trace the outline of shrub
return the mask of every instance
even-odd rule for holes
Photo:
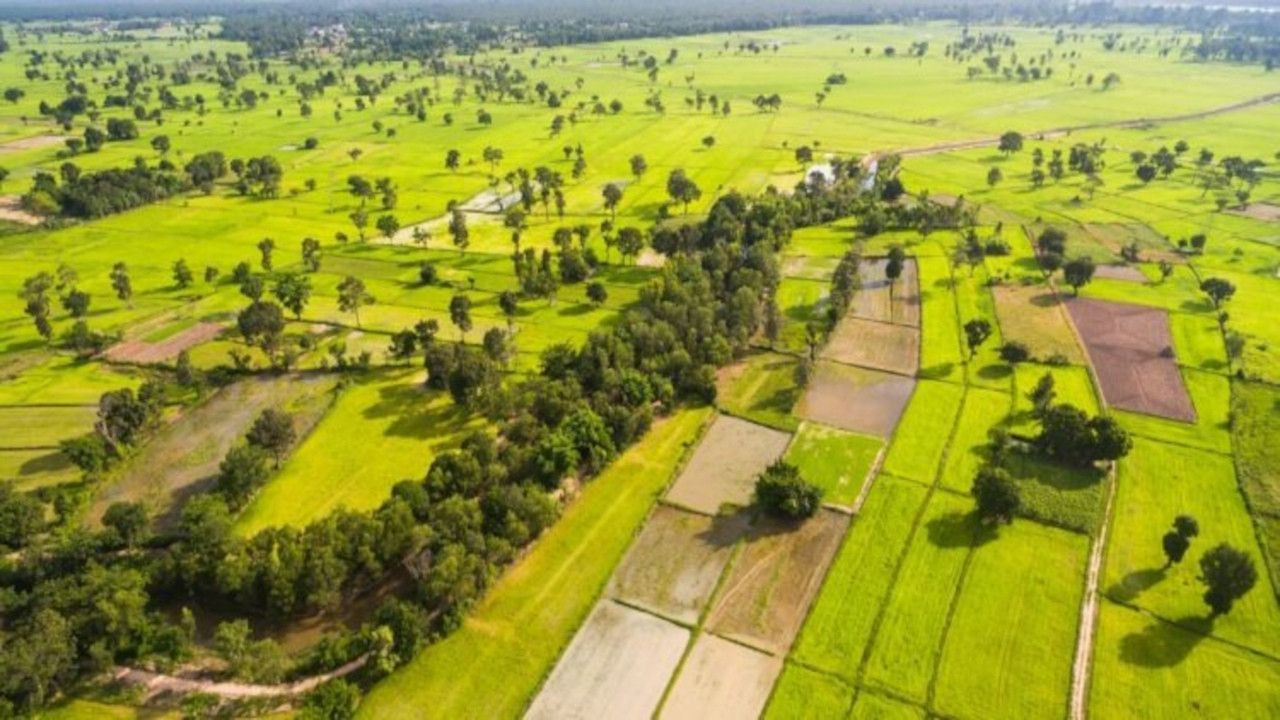
[[[821,489],[803,479],[796,467],[779,460],[766,469],[757,479],[755,489],[755,500],[758,505],[770,514],[790,519],[798,519],[812,517],[820,508],[823,493]]]
[[[999,349],[1000,358],[1007,363],[1014,364],[1027,361],[1030,357],[1030,352],[1027,346],[1021,342],[1013,341],[1008,341]]]

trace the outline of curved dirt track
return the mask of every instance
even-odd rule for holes
[[[229,699],[276,697],[286,698],[303,694],[331,680],[347,676],[365,665],[368,655],[363,655],[331,671],[288,683],[273,685],[262,685],[234,682],[190,679],[126,667],[117,668],[112,677],[118,682],[142,687],[144,691],[144,702],[158,695],[169,693],[185,695],[196,692],[210,694]]]

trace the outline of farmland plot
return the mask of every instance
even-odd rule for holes
[[[720,415],[708,431],[690,460],[665,497],[669,502],[709,515],[717,514],[724,505],[746,506],[750,503],[756,477],[771,463],[781,456],[789,443],[790,435],[727,415]]]

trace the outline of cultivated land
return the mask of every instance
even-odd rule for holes
[[[250,69],[238,86],[264,92],[252,106],[220,103],[217,80],[195,53],[248,54],[248,46],[192,34],[139,30],[128,43],[99,32],[24,34],[0,57],[0,86],[23,87],[25,95],[0,107],[5,193],[26,193],[38,173],[58,175],[65,159],[89,172],[159,161],[155,135],[168,135],[173,148],[162,156],[180,167],[198,153],[223,149],[230,157],[276,155],[285,172],[278,199],[252,198],[222,181],[209,194],[187,194],[89,222],[21,226],[15,199],[0,201],[0,477],[48,502],[65,493],[74,523],[94,526],[112,500],[142,500],[163,530],[266,406],[291,412],[300,438],[267,482],[234,518],[234,533],[248,539],[270,527],[301,527],[338,509],[373,509],[472,431],[494,429],[481,412],[461,410],[444,390],[425,389],[420,356],[406,364],[386,356],[391,334],[428,318],[439,322],[438,340],[476,344],[490,328],[510,329],[509,383],[538,374],[542,351],[612,326],[659,274],[660,254],[622,263],[598,230],[602,221],[646,231],[667,214],[698,220],[729,190],[789,192],[806,175],[795,148],[810,147],[816,162],[902,152],[903,207],[922,196],[980,208],[972,232],[1008,251],[969,260],[955,228],[897,228],[869,234],[858,216],[799,229],[778,256],[776,341],[761,334],[716,376],[715,408],[677,409],[581,487],[573,486],[560,516],[461,618],[459,628],[371,687],[359,717],[1268,718],[1280,714],[1280,323],[1276,311],[1279,205],[1274,75],[1255,63],[1193,62],[1172,44],[1197,43],[1199,32],[1151,27],[967,27],[1008,37],[1018,57],[1052,76],[1017,81],[948,52],[963,39],[954,23],[774,30],[481,51],[473,56],[483,69],[507,61],[564,101],[478,97],[469,80],[390,60],[354,64],[302,115],[294,86]],[[58,101],[71,79],[57,71],[26,75],[31,50],[71,56],[113,47],[120,62],[191,62],[198,76],[175,92],[203,95],[206,109],[166,108],[163,124],[139,121],[140,137],[64,158],[65,138],[74,136],[39,114],[40,100]],[[1005,464],[1023,500],[1010,526],[984,526],[973,513],[973,476],[993,459],[990,431],[997,427],[1025,440],[1040,431],[1027,392],[1048,373],[1055,381],[1056,400],[1110,416],[1133,435],[1132,451],[1110,473],[1052,462],[1015,446]],[[521,248],[555,248],[554,231],[584,223],[594,229],[583,245],[605,260],[591,278],[607,290],[603,302],[590,301],[582,284],[563,284],[552,298],[525,298],[509,318],[498,294],[517,288],[510,234],[494,204],[510,171],[542,165],[573,175],[573,147],[584,148],[585,168],[565,184],[563,212],[538,202],[527,216]],[[84,480],[61,449],[61,442],[92,431],[102,393],[170,376],[185,349],[197,370],[218,372],[247,357],[248,376],[196,399],[171,389],[161,427],[114,470]],[[246,345],[234,316],[247,303],[229,276],[238,261],[264,276],[302,270],[301,240],[310,236],[322,244],[310,302],[284,333],[300,349],[290,373],[272,375],[261,350]],[[75,320],[53,299],[54,342],[46,342],[16,299],[25,278],[65,262],[92,296],[90,327],[120,337],[87,361],[58,347]],[[800,524],[778,523],[750,508],[755,475],[779,457],[826,493],[818,516]],[[1211,617],[1203,601],[1199,558],[1228,541],[1256,561],[1258,581],[1227,615]],[[861,252],[860,288],[818,355],[806,388],[796,385],[808,324],[826,322],[833,274],[843,254]],[[1087,255],[1101,266],[1074,293],[1059,272],[1047,278],[1032,250],[1049,226],[1065,231],[1068,258]],[[1104,147],[1105,163],[1092,172],[1033,181],[1033,155]],[[369,202],[370,226],[362,242],[348,216],[366,204],[351,195],[345,178],[390,177],[399,200],[392,212]],[[1194,514],[1201,528],[1183,562],[1167,566],[1160,540],[1177,514]],[[1262,158],[1259,182],[1210,187],[1221,159]],[[1176,171],[1143,183],[1135,150],[1148,156],[1183,139]],[[50,718],[137,716],[128,703],[66,702]],[[668,173],[684,169],[703,193],[688,205],[666,206]],[[356,315],[340,306],[337,285],[359,277],[376,300]],[[418,87],[430,87],[435,102],[420,122],[393,100]],[[470,246],[455,248],[446,229],[451,202],[467,213]],[[379,102],[356,105],[355,75],[385,79]],[[1200,289],[1205,278],[1225,278],[1236,293],[1217,309]],[[450,299],[465,292],[472,300],[472,327],[451,323]],[[902,276],[891,287],[883,256],[898,245],[909,255]],[[76,76],[101,104],[108,63]],[[369,352],[367,372],[334,373],[334,357]],[[132,276],[134,296],[117,298],[108,275],[116,262]],[[321,72],[275,59],[264,70],[314,81]],[[260,273],[256,242],[277,241],[275,271]],[[965,323],[984,320],[992,332],[977,348],[966,347]],[[1096,556],[1100,578],[1097,612],[1089,611],[1087,573]],[[605,209],[600,190],[608,181],[626,185],[616,209]],[[187,288],[173,281],[173,262],[183,258],[198,278]],[[1033,362],[1005,362],[1003,343],[1024,343]],[[776,92],[784,99],[779,112],[757,111],[752,98]],[[1023,133],[1023,148],[1002,153],[997,137],[1008,129]],[[731,113],[711,113],[702,107],[708,94],[733,104]],[[99,122],[132,115],[129,107],[102,107]],[[400,228],[385,234],[372,225],[393,212]],[[646,78],[636,57],[652,57],[659,79]],[[547,125],[586,104],[550,138]],[[649,170],[634,176],[628,160],[644,154]],[[590,113],[592,97],[624,108]],[[460,167],[444,168],[444,153],[456,148]],[[429,284],[418,273],[425,260],[438,277]],[[910,57],[910,44],[929,43],[923,57]],[[1178,241],[1207,236],[1202,250]]]

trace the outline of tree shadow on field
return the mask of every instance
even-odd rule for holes
[[[718,549],[733,546],[744,536],[750,526],[752,513],[751,508],[735,508],[730,512],[722,512],[713,517],[708,528],[696,534],[695,538],[707,547]]]
[[[59,450],[55,450],[48,453],[31,458],[25,461],[19,466],[18,474],[24,476],[44,472],[54,472],[70,468],[71,464],[68,458]]]
[[[426,439],[442,431],[447,432],[459,426],[466,419],[466,412],[451,402],[432,406],[430,402],[434,394],[415,383],[408,382],[379,389],[379,401],[362,411],[363,418],[373,420],[391,417],[395,418],[382,434],[387,436]]]
[[[1010,366],[1000,363],[992,363],[983,366],[977,370],[977,374],[980,378],[991,380],[996,380],[1005,379],[1011,376],[1013,371]]]
[[[1168,668],[1180,664],[1200,642],[1204,640],[1212,630],[1213,620],[1205,616],[1189,616],[1172,623],[1156,619],[1140,632],[1129,634],[1122,638],[1120,654],[1122,661],[1129,664],[1152,668]]]
[[[1162,567],[1158,568],[1149,568],[1131,572],[1107,589],[1106,594],[1117,601],[1128,603],[1133,601],[1144,592],[1165,579],[1167,575],[1167,568]]]
[[[1044,292],[1031,297],[1029,301],[1033,306],[1044,308],[1057,306],[1060,302],[1058,296],[1051,292]]]
[[[918,372],[918,376],[923,379],[939,379],[947,377],[952,373],[955,367],[955,363],[949,362],[945,362],[922,368]]]
[[[945,549],[964,548],[977,548],[997,538],[998,534],[997,526],[982,523],[975,512],[964,513],[954,512],[933,519],[926,523],[925,529],[930,542],[937,547]]]

